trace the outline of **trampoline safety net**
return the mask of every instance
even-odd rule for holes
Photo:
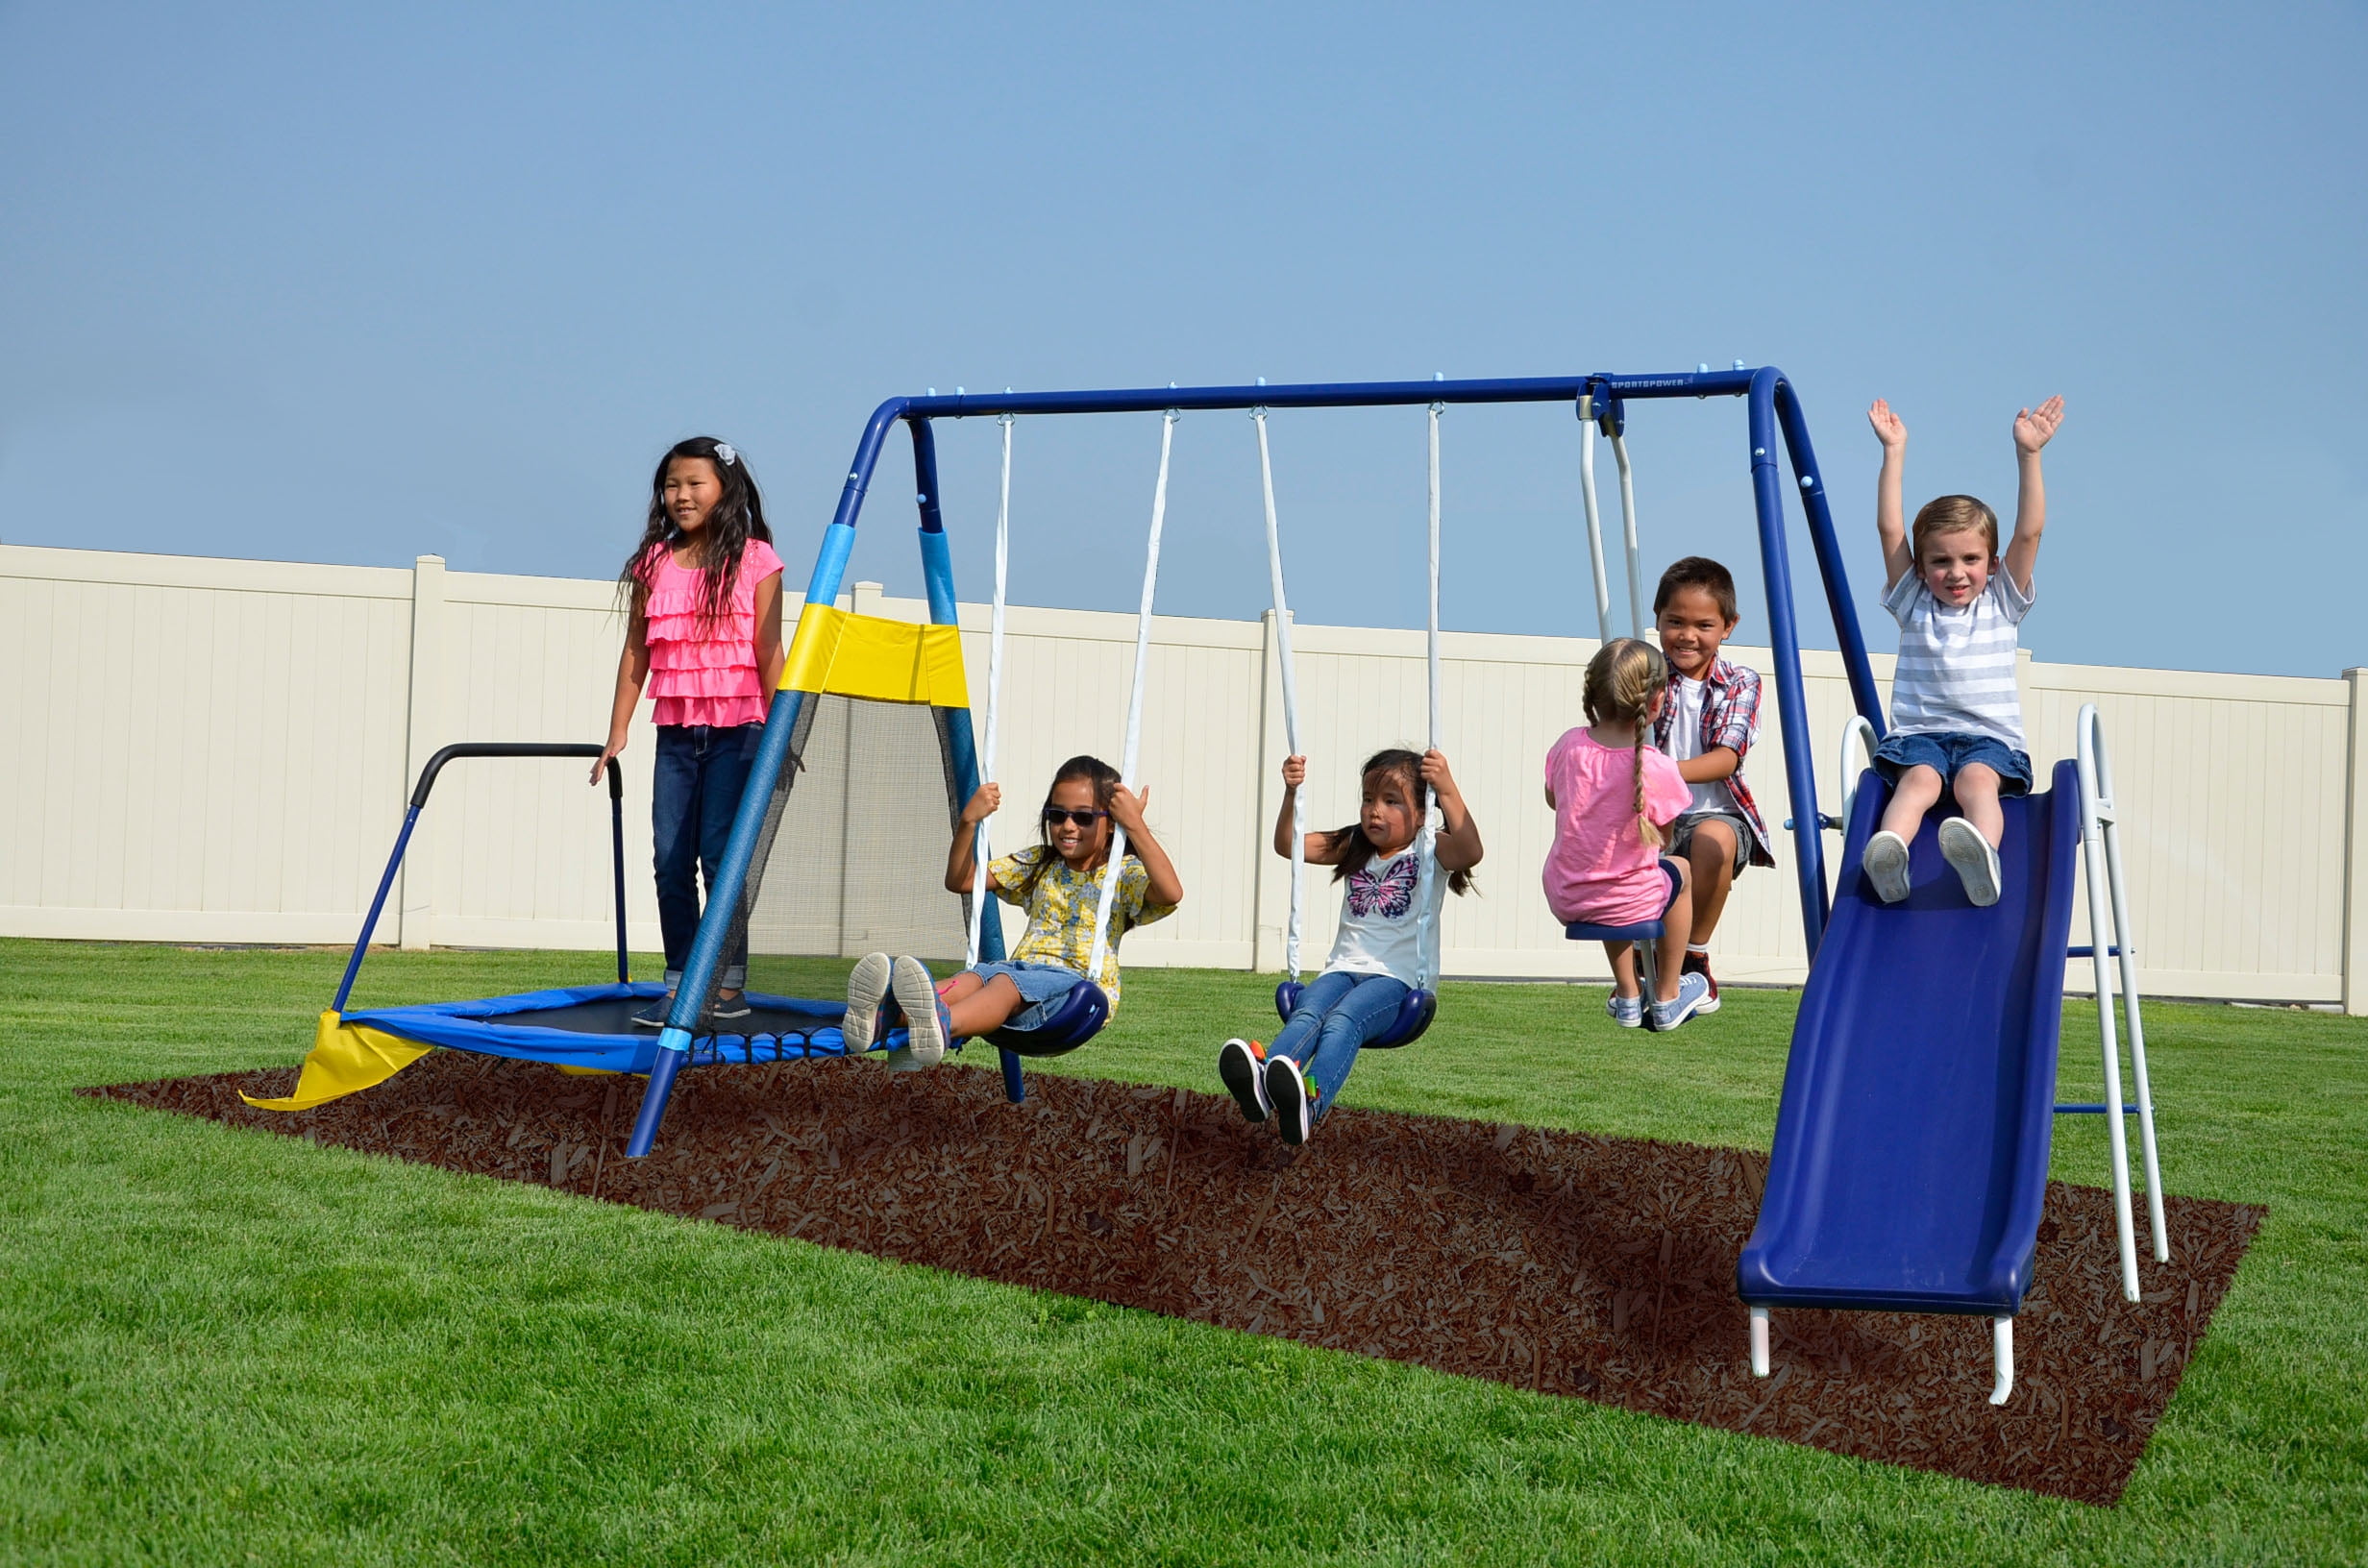
[[[958,968],[967,943],[969,898],[943,888],[947,853],[962,806],[950,725],[968,720],[967,708],[930,700],[881,700],[827,689],[848,682],[806,659],[807,695],[802,702],[787,761],[771,784],[765,817],[726,952],[747,951],[749,991],[766,994],[829,996],[842,985],[843,965],[818,965],[812,960],[848,959],[876,951],[922,957],[942,976]],[[802,669],[793,651],[790,678]]]

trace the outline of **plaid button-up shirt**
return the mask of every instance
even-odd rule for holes
[[[1754,866],[1774,867],[1770,836],[1741,775],[1741,765],[1757,736],[1762,684],[1758,673],[1721,658],[1715,658],[1706,674],[1700,731],[1700,752],[1705,754],[1721,746],[1737,752],[1737,772],[1716,782],[1732,802],[1734,811],[1750,826],[1754,838],[1748,861]],[[1667,752],[1677,709],[1677,672],[1670,670],[1669,693],[1654,731],[1655,746]]]

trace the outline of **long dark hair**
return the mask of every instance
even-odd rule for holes
[[[1422,808],[1422,787],[1419,774],[1422,754],[1404,747],[1391,747],[1375,752],[1360,769],[1361,786],[1377,772],[1399,776],[1418,814]],[[1340,859],[1335,865],[1333,881],[1341,881],[1365,869],[1379,850],[1367,835],[1361,819],[1330,834],[1330,842],[1340,847]],[[1466,894],[1474,884],[1470,871],[1467,869],[1448,872],[1448,888],[1458,895]]]
[[[1119,772],[1095,756],[1080,753],[1060,765],[1047,793],[1045,806],[1051,806],[1053,793],[1063,783],[1086,779],[1093,785],[1098,809],[1107,814],[1121,778]],[[1022,907],[1026,907],[1043,876],[1061,859],[1051,845],[1041,808],[1037,823],[1039,840],[1017,892]]]
[[[678,459],[700,458],[713,465],[723,491],[703,527],[702,580],[699,616],[703,624],[715,622],[728,614],[744,551],[751,538],[771,544],[774,534],[764,520],[760,493],[745,459],[728,444],[706,435],[677,442],[661,458],[654,473],[644,534],[618,576],[619,598],[629,605],[648,585],[660,551],[669,551],[682,536],[665,505],[664,487],[670,466]]]

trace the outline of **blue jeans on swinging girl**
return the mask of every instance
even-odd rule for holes
[[[1362,1045],[1383,1033],[1397,1015],[1412,988],[1390,976],[1328,970],[1304,987],[1291,1017],[1266,1050],[1268,1058],[1286,1055],[1300,1065],[1312,1103],[1312,1120],[1328,1111],[1347,1078]]]

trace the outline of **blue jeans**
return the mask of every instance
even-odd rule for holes
[[[1011,1016],[1001,1027],[1019,1033],[1039,1028],[1049,1019],[1078,984],[1084,983],[1083,977],[1063,967],[1024,961],[999,961],[981,964],[973,970],[984,982],[999,976],[1009,977],[1025,1004]]]
[[[1299,1064],[1306,1078],[1314,1115],[1320,1116],[1330,1108],[1348,1076],[1363,1043],[1380,1035],[1395,1017],[1411,988],[1389,976],[1328,971],[1305,986],[1290,1017],[1268,1049],[1268,1057],[1288,1056]]]
[[[653,790],[653,818],[656,894],[669,989],[678,985],[701,921],[700,873],[712,891],[764,728],[761,723],[733,727],[658,725]],[[745,936],[724,957],[720,988],[738,991],[745,983],[747,953]]]
[[[1991,737],[1960,733],[1920,732],[1908,734],[1892,733],[1882,742],[1871,759],[1874,769],[1892,785],[1912,766],[1929,766],[1941,776],[1945,799],[1954,802],[1953,786],[1956,776],[1965,766],[1978,763],[1988,767],[1999,776],[1999,796],[2005,798],[2028,795],[2034,782],[2030,757]]]

